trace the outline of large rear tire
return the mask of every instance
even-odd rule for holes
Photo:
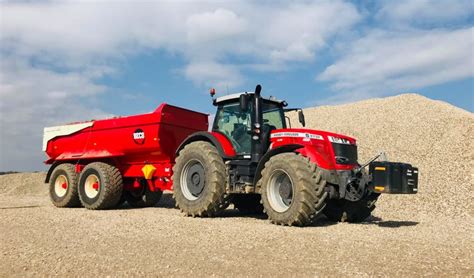
[[[266,212],[271,222],[275,224],[303,226],[312,224],[317,217],[322,211],[325,205],[325,201],[327,194],[324,189],[326,182],[322,177],[320,171],[315,164],[310,162],[309,159],[294,153],[284,153],[273,156],[266,164],[262,172],[262,177],[258,183],[258,187],[261,188],[262,201]]]
[[[106,163],[100,162],[93,162],[86,166],[81,173],[79,180],[79,195],[82,205],[88,209],[94,210],[114,208],[118,204],[122,196],[123,185],[122,176],[119,170],[115,167]]]
[[[235,194],[232,198],[232,204],[233,202],[235,208],[239,210],[242,214],[263,214],[264,209],[262,204],[261,201],[261,196],[258,194]]]
[[[50,179],[49,192],[50,198],[53,204],[57,207],[77,207],[81,204],[79,199],[78,192],[78,174],[76,173],[74,164],[66,163],[57,166],[53,171]]]
[[[343,222],[358,223],[363,221],[370,217],[371,213],[375,208],[375,204],[380,194],[376,193],[369,193],[360,200],[353,202],[345,199],[339,200],[329,200],[323,212],[328,219],[335,222]]]
[[[189,143],[180,151],[173,169],[173,194],[176,204],[185,215],[190,216],[216,216],[228,206],[229,202],[229,196],[226,192],[226,168],[223,160],[216,148],[212,144],[202,141]]]

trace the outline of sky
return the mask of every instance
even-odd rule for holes
[[[164,102],[212,114],[214,110],[208,92],[210,88],[216,88],[218,96],[234,92],[253,91],[257,84],[262,84],[262,95],[272,95],[288,101],[293,108],[346,103],[370,98],[390,96],[410,92],[445,101],[469,111],[474,112],[474,3],[468,0],[422,0],[376,1],[368,0],[346,1],[236,1],[0,1],[0,170],[33,171],[46,169],[42,162],[47,158],[41,151],[43,127],[99,118],[148,112]]]

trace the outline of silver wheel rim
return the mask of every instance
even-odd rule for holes
[[[87,197],[91,199],[95,198],[99,193],[100,183],[99,179],[95,174],[91,174],[86,178],[84,186],[84,190]]]
[[[180,188],[185,198],[191,201],[197,200],[200,196],[200,193],[198,194],[191,192],[190,187],[191,186],[192,186],[189,182],[188,175],[190,175],[190,170],[197,165],[199,165],[204,169],[202,164],[199,160],[193,159],[186,163],[181,174],[180,179]],[[204,188],[205,184],[202,186],[201,192]],[[206,178],[204,177],[200,177],[201,179],[205,179]],[[205,183],[205,180],[201,182]]]
[[[268,200],[271,207],[274,210],[281,213],[287,211],[291,206],[293,199],[294,188],[292,179],[291,178],[286,171],[280,169],[273,171],[273,172],[269,180],[267,194]]]
[[[65,175],[60,175],[56,178],[54,186],[54,191],[56,195],[56,196],[60,197],[60,198],[65,196],[67,192],[68,185],[68,181]]]

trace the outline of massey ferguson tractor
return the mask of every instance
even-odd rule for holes
[[[287,103],[272,97],[263,98],[259,84],[254,91],[213,98],[217,110],[212,128],[208,131],[208,115],[165,104],[160,105],[153,113],[45,128],[43,147],[49,158],[45,163],[52,164],[46,177],[52,202],[57,207],[83,206],[89,209],[106,209],[113,208],[125,202],[134,207],[154,206],[159,200],[164,190],[172,190],[177,207],[187,216],[216,217],[231,204],[243,213],[266,213],[271,222],[276,224],[304,226],[312,223],[322,214],[332,221],[360,222],[369,217],[380,194],[417,194],[418,169],[406,163],[376,161],[380,155],[361,165],[358,161],[356,139],[347,136],[324,131],[287,127],[291,124],[284,112],[297,111],[300,124],[305,127],[305,118],[301,109],[286,109]],[[216,91],[211,90],[212,98]]]

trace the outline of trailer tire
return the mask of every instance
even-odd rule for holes
[[[253,215],[258,214],[263,214],[263,210],[264,210],[263,206],[261,202],[261,198],[260,194],[235,194],[232,198],[232,204],[233,202],[235,208],[237,209],[243,214]]]
[[[54,169],[51,176],[49,186],[49,192],[50,198],[53,204],[57,207],[77,207],[81,205],[78,194],[78,174],[76,173],[74,164],[66,163],[57,166]]]
[[[149,190],[148,185],[146,180],[142,179],[141,181],[140,179],[141,189],[139,192],[135,192],[128,190],[124,192],[124,197],[128,204],[132,207],[138,208],[151,207],[155,206],[159,202],[161,198],[163,193],[160,189],[155,189],[158,191],[153,192]]]
[[[123,186],[122,176],[119,170],[115,167],[109,164],[101,162],[93,162],[86,166],[81,173],[79,180],[79,196],[82,204],[85,208],[93,210],[107,209],[115,207],[121,201]]]
[[[330,220],[336,222],[341,222],[358,223],[362,222],[367,219],[375,208],[375,204],[380,194],[376,193],[369,193],[364,197],[360,200],[355,202],[343,199],[339,200],[328,200],[327,204],[323,212],[326,217]]]
[[[223,160],[218,151],[210,142],[198,141],[187,145],[180,151],[173,169],[173,197],[178,208],[187,216],[212,217],[217,215],[227,208],[230,202],[229,196],[226,192],[226,168]]]
[[[262,202],[266,213],[272,223],[280,225],[297,226],[304,226],[312,224],[321,213],[325,205],[325,201],[327,194],[324,189],[326,184],[317,165],[311,162],[309,159],[295,153],[283,153],[274,156],[266,163],[257,187],[261,188]]]

